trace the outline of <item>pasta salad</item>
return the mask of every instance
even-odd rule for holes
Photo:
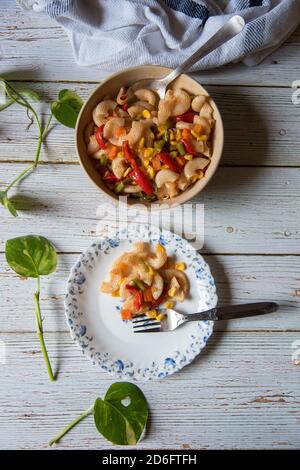
[[[93,119],[85,128],[85,139],[88,154],[95,160],[95,165],[107,187],[116,194],[120,194],[145,200],[159,200],[170,199],[176,196],[198,180],[205,177],[212,153],[212,133],[215,122],[213,110],[208,96],[204,95],[192,96],[183,89],[168,90],[163,100],[151,89],[139,89],[133,92],[122,87],[115,99],[108,96],[98,103],[92,114]]]
[[[122,303],[121,316],[122,320],[131,320],[134,316],[144,313],[150,317],[162,321],[164,316],[160,311],[158,307],[173,308],[176,301],[183,302],[189,291],[189,281],[184,271],[186,267],[185,263],[181,262],[177,262],[169,257],[163,245],[157,244],[153,253],[149,243],[141,242],[136,242],[133,247],[133,250],[122,254],[113,264],[110,270],[109,277],[109,281],[102,282],[100,289],[103,292],[122,299]]]

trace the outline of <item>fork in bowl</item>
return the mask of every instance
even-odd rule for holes
[[[227,320],[271,313],[277,310],[278,304],[274,302],[255,302],[257,303],[252,303],[215,308],[210,309],[202,312],[190,314],[183,314],[171,309],[161,309],[160,312],[165,315],[164,320],[160,321],[148,317],[145,313],[135,316],[132,321],[134,333],[159,332],[166,332],[174,330],[184,323],[191,321],[198,321],[209,320],[213,321],[220,320]]]

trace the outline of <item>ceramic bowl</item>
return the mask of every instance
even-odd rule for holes
[[[148,66],[139,66],[127,69],[112,75],[100,83],[91,94],[83,106],[78,119],[75,134],[77,154],[81,165],[83,169],[89,178],[97,187],[100,191],[114,202],[118,203],[118,196],[111,191],[102,180],[101,176],[95,167],[93,159],[87,154],[84,136],[84,131],[87,125],[92,119],[92,112],[94,107],[107,95],[116,96],[119,90],[123,86],[129,86],[141,79],[158,79],[163,77],[170,73],[172,69],[164,67],[150,65]],[[198,181],[174,198],[166,201],[144,202],[131,197],[127,199],[127,204],[132,204],[141,203],[147,206],[151,205],[158,209],[169,208],[188,201],[198,194],[207,184],[217,169],[223,150],[224,135],[222,119],[219,111],[214,101],[211,99],[210,103],[214,109],[214,117],[216,122],[212,138],[212,147],[213,151],[210,164],[205,174],[205,177]],[[209,95],[207,92],[198,82],[187,75],[183,74],[176,79],[169,87],[173,89],[182,88],[192,94],[204,94]]]

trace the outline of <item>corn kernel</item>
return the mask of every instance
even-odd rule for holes
[[[148,161],[150,160],[144,159],[143,160],[143,164],[145,168],[149,167],[150,162]]]
[[[166,165],[162,165],[161,168],[162,169],[168,169],[170,168]]]
[[[177,141],[173,140],[171,140],[170,143],[172,146],[176,146],[177,145]]]
[[[199,134],[198,134],[193,130],[191,130],[191,134],[197,139],[199,136]]]
[[[156,316],[156,320],[161,321],[163,321],[165,319],[165,315],[164,314],[160,314]]]
[[[144,109],[142,113],[142,116],[145,118],[150,118],[150,116],[151,116],[149,111],[146,109]]]
[[[152,166],[150,164],[147,168],[147,172],[150,178],[153,179],[155,175],[155,172]]]
[[[193,155],[189,154],[187,154],[183,157],[187,160],[192,160],[193,159]]]
[[[117,157],[123,157],[123,152],[121,151],[117,153]]]
[[[153,310],[148,310],[146,313],[146,315],[150,318],[154,318],[154,320],[157,316],[157,312],[154,308]]]
[[[175,136],[174,138],[174,133],[172,129],[169,130],[170,140],[172,141],[173,140],[174,142]]]
[[[165,253],[165,249],[161,244],[157,244],[156,249],[158,252]]]
[[[174,287],[170,289],[169,288],[168,293],[169,297],[174,297],[174,296],[176,293],[176,288]]]
[[[155,273],[151,266],[149,264],[145,262],[146,266],[148,267],[148,271],[151,276],[154,276]]]
[[[150,147],[149,147],[145,149],[144,152],[144,157],[147,158],[151,158],[153,156],[154,152],[154,148]]]
[[[182,271],[184,271],[186,268],[186,263],[182,262],[179,262],[175,264],[175,269]]]
[[[197,137],[197,141],[206,141],[207,140],[207,136],[205,135],[201,135]]]
[[[175,302],[171,300],[167,300],[169,301],[165,302],[164,306],[166,309],[170,309],[174,308],[175,304]]]
[[[181,133],[180,129],[177,129],[176,132],[176,140],[179,141],[181,140]]]
[[[145,141],[144,137],[142,137],[139,142],[138,146],[140,147],[138,148],[142,148],[140,149],[144,148],[144,145]]]

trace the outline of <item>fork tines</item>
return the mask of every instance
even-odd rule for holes
[[[132,319],[133,329],[134,333],[149,332],[155,332],[160,331],[161,325],[161,323],[155,319],[150,319],[147,315],[143,314],[136,316]]]

